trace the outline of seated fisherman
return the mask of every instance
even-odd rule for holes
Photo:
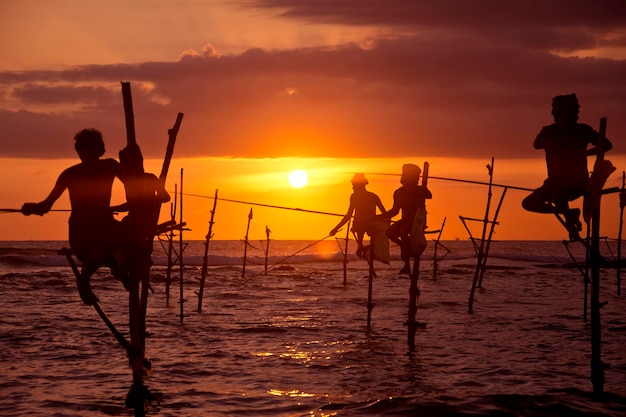
[[[363,240],[365,233],[372,237],[372,223],[376,218],[376,211],[377,207],[382,213],[385,213],[385,209],[379,197],[374,193],[367,190],[366,187],[368,181],[363,173],[356,173],[351,180],[353,191],[350,197],[350,204],[347,212],[338,224],[330,231],[329,235],[334,236],[342,226],[348,222],[354,213],[354,221],[351,229],[355,235],[357,244],[357,257],[367,256],[363,252]]]
[[[534,149],[544,149],[548,176],[543,185],[535,190],[522,201],[522,207],[528,211],[540,213],[550,213],[563,215],[570,240],[576,240],[580,239],[579,233],[582,229],[582,224],[579,218],[581,209],[569,207],[569,203],[584,195],[589,178],[587,162],[587,156],[597,154],[599,148],[606,152],[612,148],[611,142],[605,138],[600,142],[599,133],[589,125],[578,123],[579,105],[578,100],[575,94],[554,96],[552,103],[552,113],[555,123],[543,127],[534,141]],[[595,147],[587,149],[590,144]]]
[[[77,282],[78,291],[83,302],[89,306],[98,301],[90,286],[90,277],[102,266],[109,266],[118,278],[120,265],[126,261],[130,242],[130,230],[114,218],[114,209],[110,205],[113,181],[117,178],[124,182],[125,178],[124,170],[119,162],[111,158],[101,159],[105,149],[101,133],[95,129],[83,129],[75,135],[75,148],[81,162],[68,168],[61,173],[49,195],[40,203],[25,203],[20,211],[25,215],[42,215],[48,212],[67,188],[71,205],[71,214],[69,220],[69,243],[76,257],[82,262],[82,270]]]

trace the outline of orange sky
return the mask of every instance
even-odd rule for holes
[[[334,0],[321,7],[319,0],[169,1],[102,1],[52,0],[45,2],[1,2],[0,7],[0,142],[2,207],[9,208],[45,198],[61,169],[76,162],[71,137],[83,127],[96,127],[104,133],[109,157],[116,157],[125,140],[120,81],[131,81],[137,134],[149,168],[158,173],[169,129],[180,111],[185,114],[167,184],[172,191],[183,167],[186,193],[211,196],[218,187],[221,198],[344,214],[351,191],[349,180],[353,172],[366,172],[371,186],[389,208],[398,178],[369,173],[398,173],[403,162],[431,162],[431,176],[488,181],[485,165],[495,156],[495,182],[529,188],[539,186],[546,175],[542,152],[532,149],[532,141],[543,125],[551,123],[550,104],[553,95],[576,92],[581,102],[581,121],[597,128],[600,117],[608,117],[608,135],[615,147],[607,157],[618,167],[606,186],[621,186],[621,172],[626,168],[624,138],[626,131],[626,3],[616,0],[499,2],[494,0],[421,2],[411,0],[363,1]],[[428,204],[430,228],[438,228],[446,216],[444,239],[468,238],[458,216],[484,217],[487,187],[431,180],[434,199]],[[320,239],[340,220],[333,216],[255,207],[251,238],[264,238],[267,225],[275,239]],[[562,239],[565,235],[553,217],[523,212],[519,203],[525,192],[509,190],[503,204],[496,239]],[[65,239],[67,213],[51,213],[43,218],[0,214],[0,239]],[[249,205],[221,201],[218,205],[215,239],[238,239],[244,236]],[[184,201],[190,238],[204,238],[212,200],[188,196]],[[604,197],[603,234],[617,235],[617,196]],[[288,186],[287,173],[297,167],[309,172],[310,184],[299,191]],[[68,208],[67,200],[60,200],[54,208]]]

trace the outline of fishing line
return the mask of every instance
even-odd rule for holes
[[[286,257],[277,262],[268,268],[268,271],[290,258],[307,249],[321,242],[331,236],[329,235],[328,235],[323,238],[316,241],[308,245],[301,249]]]
[[[317,214],[329,215],[334,216],[344,216],[341,214],[326,212],[311,210],[273,205],[258,203],[235,200],[230,199],[218,198],[210,196],[195,194],[187,193],[183,193],[183,195],[195,197],[202,198],[217,200],[236,203],[265,207],[296,211]]]

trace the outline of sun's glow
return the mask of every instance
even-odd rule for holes
[[[301,188],[305,186],[308,182],[308,177],[307,173],[302,170],[295,170],[291,172],[290,173],[288,177],[288,181],[291,186],[295,188]]]

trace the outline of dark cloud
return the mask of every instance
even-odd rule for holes
[[[367,25],[422,33],[430,31],[453,33],[461,38],[470,34],[486,38],[493,42],[568,51],[603,46],[626,46],[624,31],[626,24],[626,3],[622,0],[534,0],[512,1],[490,0],[448,0],[442,1],[414,0],[251,0],[246,3],[262,9],[270,10],[281,16],[313,23],[352,25]]]
[[[286,15],[322,21],[345,20],[357,24],[373,23],[429,26],[439,31],[383,38],[369,44],[270,51],[255,48],[236,55],[220,55],[209,46],[204,53],[185,52],[178,61],[86,66],[50,71],[0,72],[0,123],[4,127],[0,150],[2,156],[74,157],[70,137],[84,126],[101,128],[112,152],[124,145],[124,125],[120,81],[132,82],[137,136],[147,157],[162,157],[168,130],[179,112],[185,113],[177,149],[177,156],[335,156],[366,157],[419,155],[438,155],[468,157],[537,157],[531,142],[543,124],[551,123],[550,104],[553,95],[576,92],[581,100],[581,121],[597,126],[600,116],[608,117],[610,138],[623,138],[626,131],[626,60],[566,57],[553,54],[540,41],[552,36],[547,44],[567,49],[579,47],[600,34],[619,29],[620,18],[607,12],[611,5],[619,9],[621,2],[595,1],[587,19],[567,8],[559,15],[551,2],[492,2],[490,9],[481,2],[356,2],[352,1],[255,2],[259,5],[282,6]],[[536,31],[526,30],[523,23],[531,20],[529,3],[537,6]],[[467,19],[459,17],[459,9],[468,4],[483,4],[482,11],[466,9]],[[586,29],[571,37],[566,33],[586,21]],[[507,33],[508,38],[486,36],[486,31]],[[525,35],[523,42],[515,42],[515,30]],[[439,3],[449,5],[455,13],[440,10]],[[489,24],[491,28],[469,30]],[[567,2],[582,7],[585,2]],[[519,22],[511,14],[519,13]]]

